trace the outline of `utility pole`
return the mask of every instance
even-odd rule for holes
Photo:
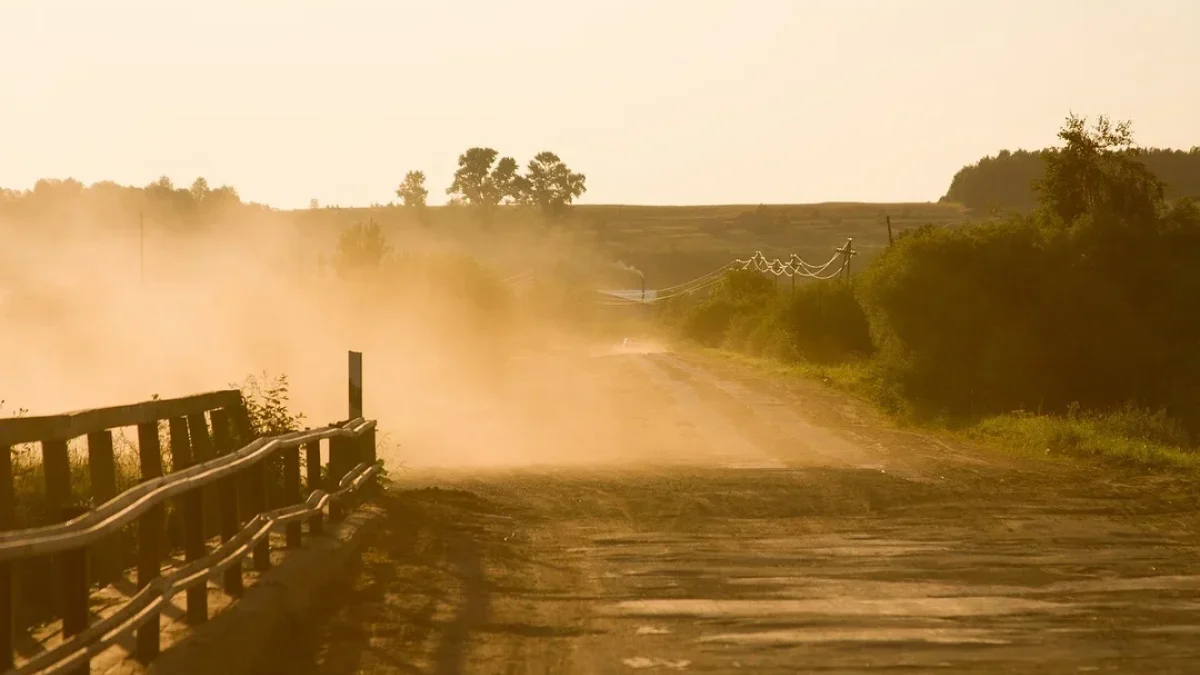
[[[348,351],[348,367],[349,380],[348,395],[348,406],[350,421],[363,416],[363,389],[362,352]]]
[[[850,276],[850,264],[852,256],[856,253],[853,249],[852,238],[848,238],[846,244],[835,250],[843,255],[843,270],[848,283]]]
[[[143,215],[139,210],[139,265],[140,283],[144,286],[144,219]]]
[[[890,221],[890,215],[885,215],[889,241],[889,247],[894,244],[892,227]]]
[[[846,276],[847,282],[849,282],[851,270],[851,262],[852,258],[855,253],[852,243],[852,238],[848,238],[846,246],[847,250],[846,255]]]

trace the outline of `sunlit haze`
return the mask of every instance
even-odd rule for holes
[[[197,176],[237,187],[243,198],[284,208],[321,204],[362,205],[395,200],[394,189],[408,169],[427,172],[432,204],[441,202],[460,151],[483,144],[524,162],[540,150],[551,149],[589,177],[584,203],[678,204],[936,200],[957,168],[1002,148],[1045,147],[1068,112],[1132,119],[1141,144],[1186,148],[1196,143],[1200,89],[1192,85],[1200,58],[1200,4],[1186,0],[1128,2],[1076,0],[991,2],[864,0],[834,2],[697,0],[336,2],[217,0],[206,3],[5,1],[0,14],[0,186],[25,190],[43,176],[144,185],[164,174],[184,186]]]

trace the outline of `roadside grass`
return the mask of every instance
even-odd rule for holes
[[[1020,410],[973,420],[954,419],[916,411],[896,393],[883,386],[872,362],[866,359],[833,365],[782,362],[776,359],[751,356],[731,350],[685,345],[680,350],[723,360],[766,374],[810,380],[849,394],[871,405],[897,426],[915,428],[954,439],[974,441],[988,447],[1025,457],[1087,459],[1108,464],[1146,469],[1200,471],[1200,456],[1180,425],[1164,413],[1130,407],[1112,412],[1070,411],[1065,415],[1038,414]]]

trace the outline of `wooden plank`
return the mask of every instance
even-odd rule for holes
[[[283,505],[289,505],[299,503],[302,499],[301,493],[300,460],[300,449],[296,447],[282,450],[283,466]],[[286,525],[286,545],[290,548],[299,548],[302,544],[302,525],[300,520]]]
[[[159,502],[143,514],[139,520],[138,532],[139,536],[137,573],[137,586],[140,590],[161,576],[161,565],[165,552],[164,540],[165,528],[165,505]],[[163,476],[163,469],[157,420],[138,424],[138,441],[142,482]],[[136,657],[145,664],[158,655],[160,648],[161,621],[159,612],[150,613],[136,631]]]
[[[231,426],[233,443],[232,449],[242,448],[252,440],[253,432],[247,409],[243,403],[223,410]],[[238,491],[238,503],[239,507],[238,518],[239,525],[243,525],[255,516],[259,511],[255,509],[255,499],[250,472],[243,472],[236,482]]]
[[[240,529],[238,518],[238,502],[237,473],[218,480],[218,490],[220,497],[220,526],[222,542],[227,543],[237,535]],[[218,456],[227,455],[234,451],[234,443],[229,415],[225,409],[219,409],[211,412],[214,450]],[[233,597],[241,597],[243,590],[242,564],[238,563],[229,567],[224,573],[223,582],[226,593]]]
[[[50,440],[68,440],[96,431],[144,424],[153,421],[203,412],[217,408],[237,406],[241,404],[241,393],[237,390],[223,390],[174,399],[165,399],[112,407],[84,410],[55,415],[0,419],[0,446]]]
[[[306,483],[307,493],[320,489],[322,485],[321,468],[321,443],[318,439],[304,445],[306,469]],[[323,530],[323,514],[319,512],[309,518],[309,532],[313,535],[320,535]]]
[[[89,472],[93,505],[98,506],[116,497],[116,476],[114,450],[112,432],[108,430],[103,430],[88,434],[87,439]]]
[[[198,463],[204,463],[216,457],[211,438],[205,413],[201,412],[187,416],[189,432],[192,443],[192,451],[193,459]],[[206,489],[202,491],[204,506],[203,520],[204,524],[204,539],[206,540],[219,532],[219,512],[220,506],[218,489]]]
[[[193,459],[198,463],[202,463],[216,457],[210,436],[204,412],[189,414],[187,419]]]
[[[353,439],[342,437],[329,438],[329,459],[325,490],[330,493],[336,492],[339,488],[339,483],[341,479],[354,465],[347,466],[352,451]],[[338,501],[332,501],[329,506],[329,518],[332,523],[339,523],[344,518],[345,505]]]
[[[348,406],[350,419],[356,419],[363,416],[363,412],[362,352],[350,351],[348,361]]]
[[[6,445],[0,445],[0,531],[13,529],[15,525],[15,493],[12,455],[13,449]]]
[[[87,434],[88,454],[88,462],[93,506],[99,506],[116,497],[116,474],[112,431],[105,430]],[[114,541],[110,540],[97,543],[92,550],[92,563],[93,575],[98,582],[104,585],[117,581],[120,577],[121,571],[120,557]]]
[[[5,672],[11,669],[14,664],[14,604],[13,581],[13,563],[4,560],[0,565],[0,672]],[[15,504],[12,457],[12,448],[6,445],[0,445],[0,531],[13,529],[15,525]]]
[[[172,461],[172,471],[177,471],[194,465],[187,417],[181,417],[170,418],[168,423],[170,446]]]
[[[168,420],[168,435],[170,458],[170,473],[175,473],[183,470],[193,465],[193,460],[188,425],[186,417],[178,417]],[[178,546],[182,546],[183,536],[182,509],[178,508],[168,514],[167,521],[168,537],[165,543],[168,554]],[[185,499],[182,495],[175,501],[177,508],[182,505]]]
[[[88,552],[85,547],[60,553],[56,560],[59,573],[59,596],[61,600],[62,634],[65,639],[86,630],[89,620],[88,604],[89,600],[88,559]],[[80,506],[67,508],[62,517],[68,520],[84,513],[87,508]],[[90,662],[86,661],[69,671],[70,675],[87,675],[90,671]]]
[[[267,474],[266,469],[268,462],[264,460],[246,469],[244,473],[247,481],[247,495],[250,501],[249,513],[252,518],[266,511],[267,507],[266,497],[267,493],[266,486]],[[255,571],[267,571],[270,567],[270,544],[269,537],[266,537],[253,548],[253,563]]]
[[[42,441],[42,452],[43,470],[46,494],[46,504],[51,522],[58,522],[62,520],[63,510],[72,503],[72,497],[70,479],[70,468],[68,446],[65,440]]]
[[[180,507],[178,521],[180,539],[183,543],[186,562],[202,559],[206,554],[203,501],[204,487],[200,486],[182,495],[178,502]],[[190,424],[187,416],[170,419],[169,424],[173,471],[180,471],[195,465],[197,461],[190,432]],[[200,584],[186,589],[187,621],[194,625],[208,621],[207,584]],[[207,438],[207,427],[198,428],[197,438]]]

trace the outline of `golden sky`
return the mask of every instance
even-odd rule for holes
[[[407,169],[426,171],[433,202],[441,202],[461,150],[484,144],[524,162],[546,148],[589,176],[585,202],[654,204],[936,200],[959,167],[1002,148],[1046,146],[1068,112],[1131,119],[1143,145],[1189,148],[1200,141],[1200,0],[773,0],[394,0],[390,2],[239,0],[130,2],[90,0],[0,0],[0,187],[28,188],[41,176],[142,185],[165,173],[180,184],[201,176],[237,187],[244,198],[281,207],[306,206],[310,198],[347,206],[389,201]]]

